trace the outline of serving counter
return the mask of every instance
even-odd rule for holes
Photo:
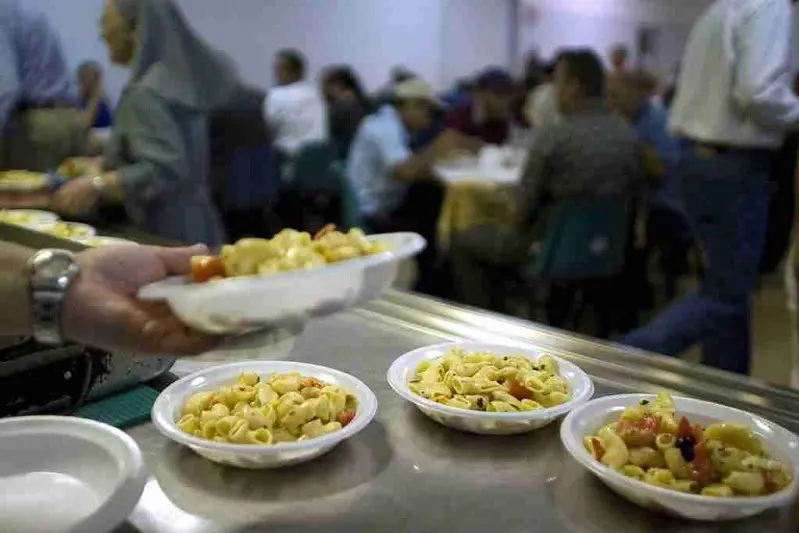
[[[557,423],[535,433],[512,437],[479,436],[457,432],[435,424],[389,389],[385,376],[390,363],[405,351],[428,344],[464,339],[542,347],[581,366],[594,377],[598,396],[621,392],[666,390],[731,405],[766,416],[793,431],[799,431],[799,393],[674,360],[634,353],[525,322],[459,308],[406,293],[392,292],[377,302],[312,323],[288,350],[264,348],[263,357],[316,363],[338,368],[361,379],[374,390],[381,405],[376,419],[361,433],[316,461],[282,470],[250,471],[220,467],[163,438],[150,424],[128,430],[144,450],[152,477],[125,531],[206,533],[211,532],[345,532],[364,531],[387,532],[525,532],[529,531],[632,532],[656,531],[799,532],[799,504],[746,521],[719,525],[685,522],[644,511],[615,495],[568,456],[560,444]]]
[[[534,433],[509,437],[481,436],[457,432],[436,424],[394,393],[385,380],[390,363],[404,352],[424,345],[463,339],[541,348],[576,363],[594,378],[597,396],[626,392],[662,390],[734,406],[763,416],[799,433],[799,392],[665,357],[647,355],[518,320],[467,309],[394,290],[371,304],[310,323],[291,343],[268,344],[259,349],[259,357],[315,363],[340,369],[361,379],[376,393],[380,409],[374,421],[362,432],[313,462],[278,470],[249,471],[219,466],[162,437],[150,423],[127,430],[143,450],[151,476],[139,504],[119,532],[165,533],[258,532],[522,532],[545,531],[594,532],[799,532],[799,504],[744,521],[719,524],[688,522],[644,511],[616,495],[575,462],[561,447],[558,422]],[[227,358],[237,360],[234,351]]]

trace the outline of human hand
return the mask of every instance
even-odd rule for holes
[[[91,212],[99,200],[99,193],[93,185],[91,179],[87,177],[82,177],[70,181],[61,186],[54,194],[51,201],[51,207],[55,210],[62,213],[74,215],[81,215]]]
[[[85,251],[76,256],[82,272],[70,288],[62,306],[62,323],[64,337],[70,341],[110,350],[123,349],[141,353],[183,355],[200,353],[214,347],[216,339],[192,330],[182,323],[164,302],[146,302],[137,300],[138,289],[146,285],[170,276],[188,274],[191,256],[209,254],[205,245],[181,248],[169,248],[127,245],[106,247]]]

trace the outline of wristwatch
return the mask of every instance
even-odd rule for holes
[[[37,342],[47,345],[58,345],[64,343],[61,320],[62,303],[72,284],[80,274],[80,268],[73,253],[64,250],[52,249],[44,249],[34,254],[29,260],[28,264],[32,302],[33,318],[33,337]]]

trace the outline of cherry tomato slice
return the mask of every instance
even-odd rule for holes
[[[190,266],[191,268],[191,277],[195,283],[204,283],[215,277],[226,277],[226,272],[225,265],[221,258],[213,256],[195,256],[191,258]]]
[[[655,445],[655,441],[660,428],[661,422],[659,418],[648,416],[641,420],[633,421],[619,421],[617,428],[617,432],[620,438],[630,447],[650,447]]]
[[[692,469],[692,473],[694,480],[698,482],[703,486],[712,484],[713,478],[712,464],[709,452],[705,441],[695,444],[694,451],[694,458],[690,465]]]
[[[339,413],[337,417],[338,421],[343,425],[341,426],[346,426],[355,418],[356,414],[354,411],[346,411]]]

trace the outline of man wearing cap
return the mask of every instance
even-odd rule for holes
[[[449,112],[444,119],[444,126],[479,141],[478,145],[472,144],[472,148],[479,148],[479,144],[483,143],[501,145],[505,143],[509,137],[513,115],[513,97],[514,83],[510,75],[499,69],[489,69],[478,76],[475,82],[474,101],[458,107]]]
[[[419,258],[420,276],[418,287],[420,291],[432,291],[430,276],[434,269],[435,260],[437,223],[444,194],[442,186],[433,178],[430,170],[433,163],[453,150],[464,149],[462,137],[451,132],[444,132],[429,146],[419,153],[413,153],[411,148],[415,137],[427,131],[431,125],[434,111],[443,105],[435,96],[430,86],[419,78],[399,83],[394,90],[394,102],[381,107],[378,112],[363,121],[353,142],[348,160],[347,176],[352,186],[367,227],[374,232],[414,231],[427,238],[428,246]]]

